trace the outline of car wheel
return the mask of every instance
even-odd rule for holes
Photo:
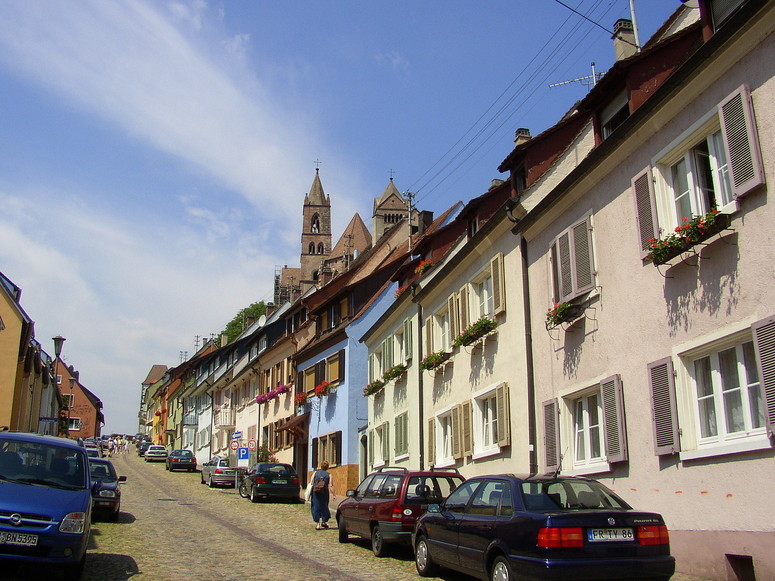
[[[340,515],[338,521],[338,539],[339,543],[347,543],[349,540],[349,534],[346,527],[346,523],[343,515]]]
[[[514,578],[511,568],[506,558],[502,556],[498,556],[493,563],[490,576],[491,581],[512,581]]]
[[[68,564],[63,566],[63,577],[64,581],[80,581],[85,565],[86,555],[84,554],[80,560],[76,563]]]
[[[249,494],[248,493],[247,485],[243,482],[241,482],[239,488],[239,495],[243,498],[248,498]]]
[[[215,486],[215,484],[211,475],[208,480],[208,484],[207,482],[209,488],[214,488]]]
[[[255,486],[251,486],[249,495],[251,502],[256,503],[259,501],[259,497],[256,493]]]
[[[418,574],[422,577],[427,577],[434,576],[438,570],[438,566],[432,559],[427,542],[424,536],[420,536],[417,541],[415,548],[415,563]]]
[[[372,551],[376,557],[385,557],[388,553],[388,544],[384,540],[380,527],[377,523],[372,530],[371,539]]]

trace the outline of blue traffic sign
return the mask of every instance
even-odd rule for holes
[[[240,460],[245,460],[249,459],[249,449],[246,447],[241,447],[237,449],[237,459]]]

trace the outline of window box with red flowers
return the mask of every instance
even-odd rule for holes
[[[385,385],[385,381],[378,379],[371,382],[364,387],[363,391],[363,395],[366,396],[374,395],[383,389]]]
[[[682,224],[676,227],[673,233],[663,238],[650,240],[647,247],[648,253],[646,258],[651,260],[655,266],[664,264],[679,255],[690,250],[698,244],[721,232],[729,226],[729,214],[719,214],[716,210],[711,210],[708,214],[683,219]]]
[[[432,353],[425,357],[420,363],[420,368],[423,370],[433,370],[437,368],[447,361],[451,354],[443,351]]]
[[[423,274],[434,266],[435,262],[428,260],[422,260],[415,269],[415,274],[419,275]]]
[[[400,298],[410,287],[410,285],[403,285],[398,288],[395,292],[394,297],[396,299]]]
[[[294,404],[297,406],[301,406],[305,405],[308,401],[308,395],[305,391],[300,393],[296,394],[294,398]]]
[[[334,389],[328,381],[323,381],[314,388],[314,395],[317,397],[321,397],[328,396]]]
[[[457,336],[453,341],[453,345],[457,347],[464,346],[469,346],[496,329],[496,321],[489,315],[484,315],[470,325]]]

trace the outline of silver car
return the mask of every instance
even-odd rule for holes
[[[222,486],[235,486],[236,473],[235,468],[229,466],[229,458],[215,457],[201,466],[201,484],[207,483],[209,487]]]
[[[166,461],[168,454],[166,447],[162,445],[150,445],[147,449],[144,454],[144,458],[146,462],[159,461]]]

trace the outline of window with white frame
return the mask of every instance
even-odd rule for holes
[[[72,409],[72,408],[74,404],[74,394],[62,394],[64,407],[67,409]]]
[[[474,302],[474,314],[476,319],[486,315],[492,315],[493,311],[493,300],[492,277],[488,268],[483,275],[473,281],[472,285]]]
[[[737,211],[737,201],[764,183],[764,177],[755,121],[749,88],[744,84],[696,122],[664,150],[656,154],[652,163],[632,178],[632,189],[635,200],[642,257],[646,257],[650,240],[665,237],[687,221],[715,210],[725,213]]]
[[[599,390],[595,390],[591,393],[586,393],[572,400],[573,442],[573,468],[582,468],[604,462],[603,452],[604,448],[602,422],[602,413]]]
[[[595,276],[593,254],[591,216],[587,216],[563,231],[556,237],[551,247],[550,255],[552,272],[553,292],[553,301],[558,302],[568,302],[593,289],[595,284]]]
[[[626,90],[615,97],[610,104],[603,109],[600,116],[600,120],[602,131],[602,135],[604,139],[610,136],[612,132],[628,118],[630,114],[627,94]]]
[[[82,426],[82,423],[80,418],[74,417],[70,417],[68,420],[68,430],[73,431],[77,431],[81,430]]]
[[[660,455],[680,453],[682,460],[769,448],[773,447],[767,435],[775,425],[775,391],[768,386],[772,365],[775,360],[775,315],[729,335],[680,354],[676,362],[676,375],[673,371],[674,359],[666,358],[649,364],[648,369],[653,413],[655,454]]]
[[[389,423],[386,422],[374,428],[372,432],[372,438],[370,442],[371,448],[372,466],[377,467],[382,466],[389,462],[390,458],[389,437]]]
[[[407,455],[409,451],[408,444],[408,412],[405,412],[395,417],[394,426],[395,456],[398,457]]]
[[[474,459],[500,452],[501,448],[510,444],[510,438],[508,388],[504,382],[486,389],[475,395],[471,409],[465,404],[461,407],[462,441],[462,454],[467,455],[470,451],[473,455]],[[467,440],[468,434],[466,414],[473,413],[472,425],[473,449]]]
[[[437,440],[435,449],[437,453],[436,462],[439,465],[448,464],[454,462],[453,451],[453,439],[454,435],[453,428],[453,416],[451,411],[442,415],[437,418],[437,426],[436,430]]]
[[[447,307],[434,314],[434,325],[435,331],[434,340],[434,344],[439,350],[448,351],[451,347],[451,332],[450,328],[451,324],[450,317],[451,313]]]

